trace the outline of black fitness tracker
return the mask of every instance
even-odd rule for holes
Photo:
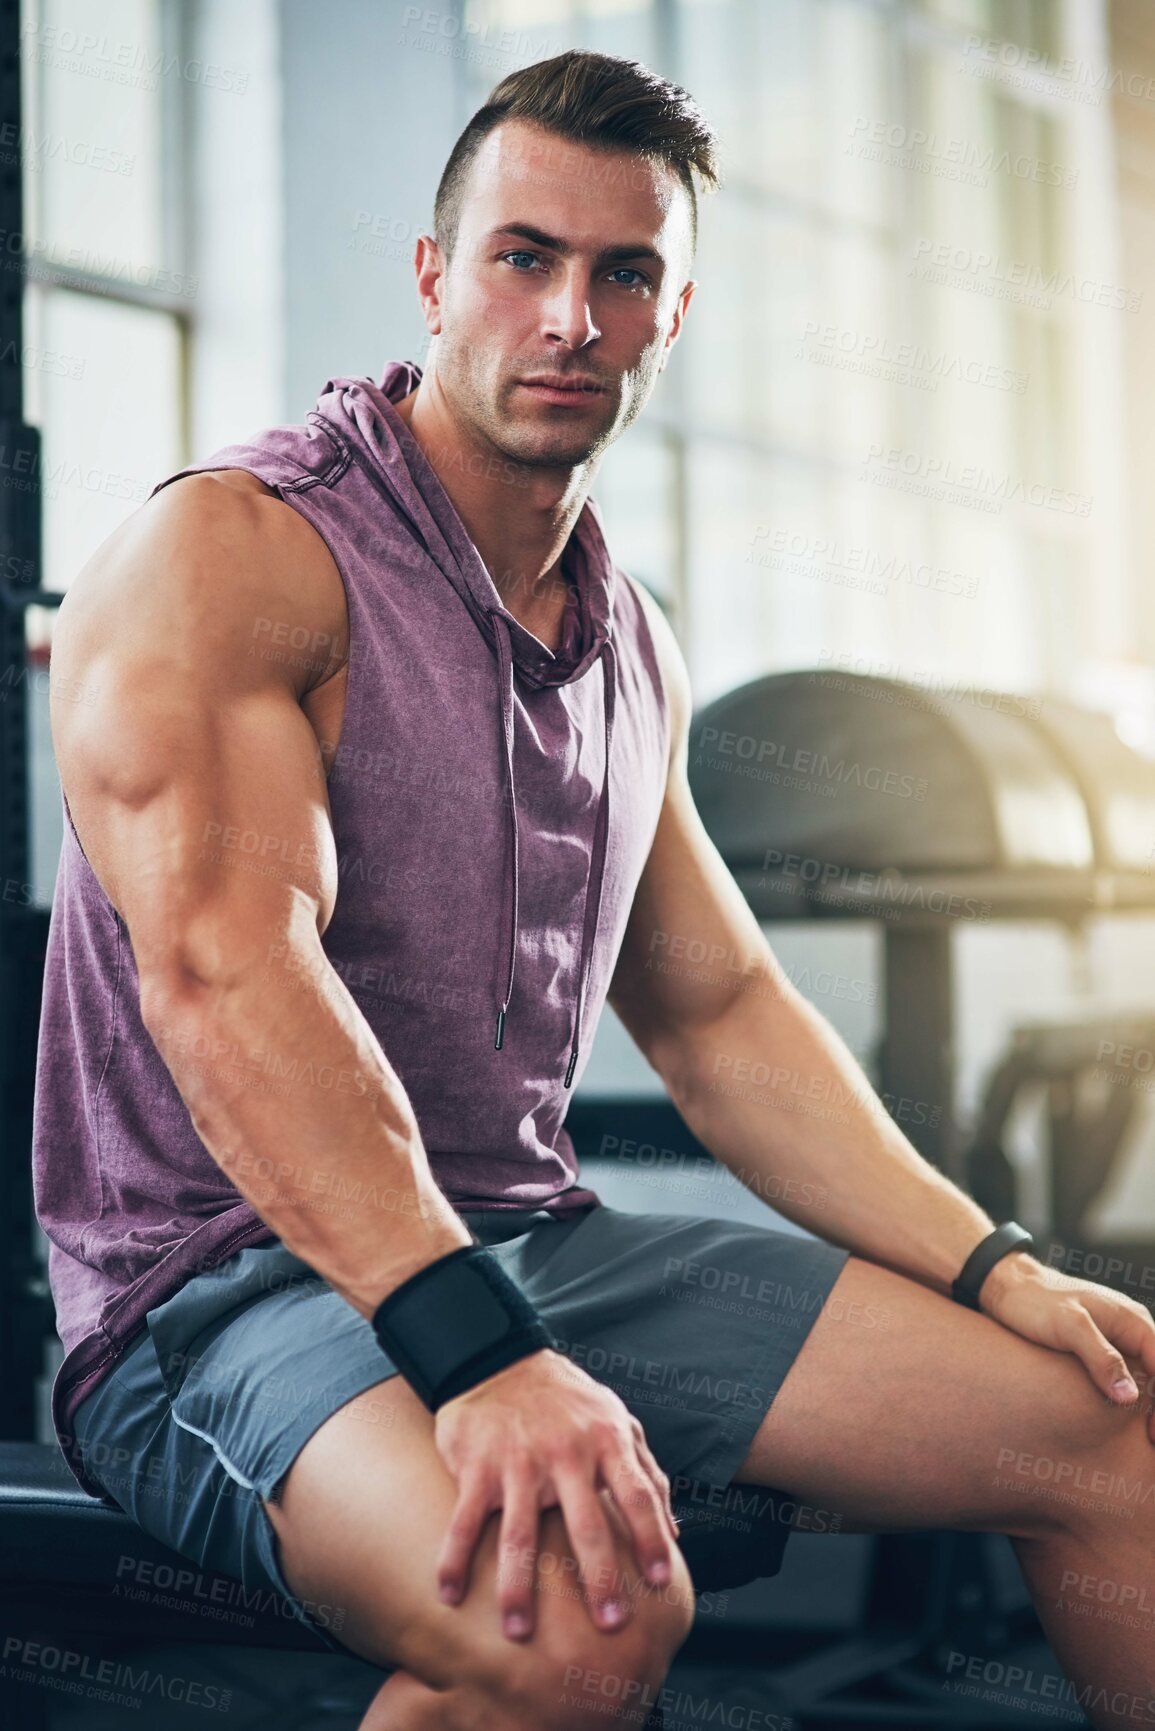
[[[385,1298],[374,1314],[371,1322],[381,1347],[431,1411],[513,1362],[545,1347],[557,1349],[558,1344],[542,1317],[486,1246],[476,1242],[460,1247],[418,1271]]]
[[[997,1227],[980,1242],[970,1255],[952,1286],[952,1297],[958,1302],[976,1311],[980,1309],[979,1295],[983,1282],[993,1266],[1008,1253],[1020,1249],[1033,1249],[1034,1242],[1032,1234],[1013,1220]]]

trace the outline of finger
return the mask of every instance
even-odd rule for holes
[[[1155,1376],[1155,1322],[1146,1307],[1121,1295],[1105,1290],[1084,1295],[1083,1302],[1104,1334],[1129,1357],[1140,1362],[1148,1374]]]
[[[1145,1373],[1144,1391],[1147,1397],[1147,1431],[1150,1441],[1155,1445],[1155,1402],[1151,1398],[1155,1393],[1155,1324],[1146,1308],[1117,1294],[1095,1291],[1084,1302],[1105,1335],[1129,1357],[1142,1365]]]
[[[1114,1404],[1132,1404],[1138,1397],[1138,1388],[1121,1353],[1104,1335],[1090,1314],[1084,1300],[1080,1299],[1067,1310],[1065,1320],[1060,1329],[1063,1345],[1081,1359],[1096,1385]]]
[[[680,1543],[681,1535],[677,1520],[673,1510],[671,1483],[650,1449],[643,1430],[639,1423],[636,1435],[638,1455],[642,1465],[648,1472],[659,1493],[664,1519],[673,1540]]]
[[[471,1561],[486,1519],[494,1505],[485,1479],[479,1476],[460,1483],[458,1497],[438,1559],[437,1574],[439,1596],[446,1604],[458,1604],[468,1592]]]
[[[534,1599],[539,1529],[539,1500],[533,1478],[527,1470],[511,1470],[505,1479],[497,1577],[499,1607],[504,1632],[510,1639],[525,1640],[532,1635],[534,1623]]]
[[[633,1613],[624,1577],[620,1567],[607,1512],[591,1482],[577,1471],[564,1474],[554,1467],[553,1479],[568,1535],[575,1554],[588,1609],[596,1626],[608,1632],[623,1627]]]
[[[602,1468],[603,1475],[627,1524],[639,1563],[647,1579],[653,1584],[665,1584],[672,1578],[671,1537],[668,1531],[669,1518],[664,1509],[665,1497],[648,1472],[627,1452],[605,1457]]]

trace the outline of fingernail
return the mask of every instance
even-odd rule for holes
[[[521,1637],[528,1633],[529,1627],[528,1617],[521,1613],[511,1613],[504,1618],[504,1626],[506,1634],[513,1637]]]
[[[1138,1397],[1138,1389],[1133,1379],[1129,1377],[1118,1379],[1112,1386],[1112,1393],[1121,1400],[1132,1400]]]
[[[606,1621],[613,1624],[618,1624],[625,1620],[627,1613],[627,1608],[621,1601],[609,1601],[603,1605],[603,1616]]]

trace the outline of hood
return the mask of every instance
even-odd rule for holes
[[[368,377],[329,379],[312,413],[336,427],[355,457],[387,491],[393,507],[455,590],[495,656],[494,716],[501,737],[509,819],[511,863],[505,925],[498,935],[506,982],[495,1000],[495,1049],[501,1050],[514,981],[519,921],[518,815],[514,769],[514,677],[531,689],[567,684],[579,678],[600,660],[604,693],[605,767],[596,816],[564,1086],[570,1087],[579,1056],[582,1007],[599,918],[609,823],[609,785],[616,687],[616,662],[611,630],[616,573],[605,542],[598,507],[587,497],[564,549],[560,566],[571,585],[558,652],[553,654],[507,610],[454,505],[419,443],[393,406],[418,386],[423,370],[411,362],[389,362],[376,386]]]

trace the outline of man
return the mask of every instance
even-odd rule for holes
[[[1131,1371],[1155,1375],[1155,1330],[1141,1305],[993,1246],[972,1282],[985,1316],[946,1296],[994,1223],[914,1153],[831,1030],[791,987],[696,817],[685,780],[691,698],[683,659],[659,608],[609,558],[589,491],[602,453],[641,410],[690,309],[698,177],[716,183],[714,138],[689,97],[632,62],[572,51],[505,78],[454,148],[414,264],[432,346],[426,371],[393,362],[381,380],[330,380],[305,426],[269,430],[166,481],[81,573],[59,614],[54,690],[84,690],[86,704],[53,703],[54,736],[69,818],[48,957],[37,1104],[37,1195],[66,1355],[53,1392],[57,1433],[77,1476],[197,1562],[277,1590],[335,1645],[391,1667],[364,1727],[570,1727],[644,1718],[693,1616],[693,1588],[669,1505],[670,1474],[775,1486],[859,1529],[950,1525],[1010,1533],[1052,1641],[1097,1726],[1124,1725],[1147,1686],[1146,1636],[1064,1613],[1062,1583],[1096,1575],[1155,1589],[1155,1521],[1145,1500],[1128,1523],[1041,1497],[999,1462],[1046,1458],[1148,1484],[1154,1465]],[[562,1120],[607,995],[698,1137],[809,1233],[614,1210],[581,1186]],[[717,1055],[760,1062],[771,1052],[788,1070],[841,1087],[858,1102],[840,1121],[790,1114],[791,1098],[713,1090]],[[647,966],[661,934],[681,934],[753,958],[733,987]],[[668,1369],[698,1377],[691,1399],[660,1400]],[[613,1351],[629,1366],[616,1387],[588,1371]],[[719,1304],[720,1277],[756,1299]]]

